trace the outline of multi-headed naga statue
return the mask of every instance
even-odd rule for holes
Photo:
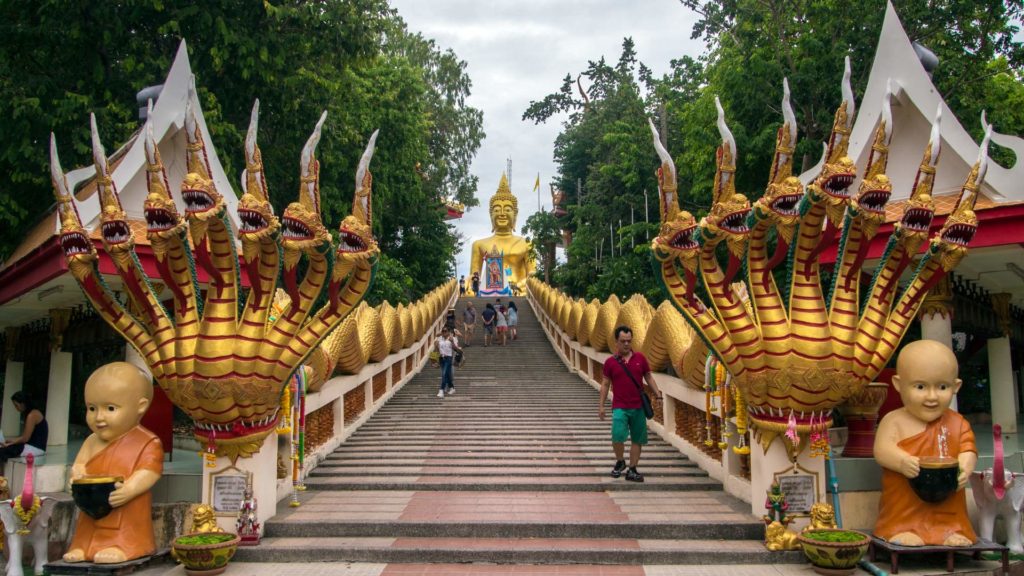
[[[855,178],[855,166],[846,154],[855,111],[847,61],[843,84],[844,100],[837,110],[824,164],[816,178],[804,189],[791,172],[797,130],[785,83],[783,106],[785,122],[779,131],[767,192],[753,205],[734,188],[736,147],[720,105],[718,123],[723,142],[718,151],[712,211],[699,224],[690,213],[680,210],[674,164],[651,123],[655,146],[662,163],[658,172],[661,228],[652,245],[657,267],[672,302],[745,393],[751,420],[765,448],[795,420],[799,433],[808,433],[813,422],[828,425],[832,408],[854,395],[875,378],[888,362],[930,289],[963,258],[978,225],[973,210],[986,170],[990,125],[977,160],[963,186],[956,208],[928,245],[908,285],[901,290],[899,279],[927,237],[933,213],[931,189],[939,153],[938,116],[909,201],[893,232],[862,307],[859,278],[867,247],[883,220],[891,186],[885,172],[892,127],[887,94],[884,114],[875,134],[866,174],[856,195],[848,190]],[[819,268],[819,254],[842,227],[836,270],[828,290],[824,290]],[[771,271],[786,261],[789,290],[780,290]],[[745,303],[731,285],[741,268],[750,301]],[[715,249],[723,240],[728,248],[728,266],[722,271]],[[768,236],[773,228],[779,245],[775,254],[768,255]]]
[[[195,112],[196,100],[193,86],[186,106],[187,174],[180,188],[186,209],[183,219],[172,200],[164,168],[149,124],[143,131],[149,191],[144,205],[147,232],[162,280],[173,295],[173,309],[167,310],[157,298],[136,257],[132,233],[110,175],[105,154],[92,118],[93,152],[101,207],[100,228],[102,243],[124,283],[128,304],[122,304],[105,284],[99,272],[97,252],[82,223],[58,159],[55,141],[51,138],[51,170],[61,223],[60,243],[72,273],[99,314],[141,354],[157,382],[173,402],[194,420],[194,435],[221,455],[234,459],[254,454],[278,422],[281,393],[288,379],[329,333],[354,309],[368,290],[380,251],[371,233],[371,175],[368,168],[377,134],[373,134],[359,164],[351,213],[340,224],[337,249],[320,216],[319,164],[314,155],[326,116],[324,112],[302,152],[299,196],[278,219],[270,205],[260,151],[256,143],[259,102],[255,104],[245,146],[244,192],[238,206],[243,265],[251,287],[244,301],[235,236],[221,192],[216,189]],[[279,275],[291,300],[280,316],[270,317]],[[204,301],[200,291],[197,266],[209,279]],[[317,311],[312,309],[322,295],[327,300]],[[301,280],[299,274],[301,260],[307,262]]]

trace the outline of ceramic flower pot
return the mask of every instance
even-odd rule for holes
[[[172,556],[185,567],[185,572],[191,576],[211,576],[223,573],[228,563],[237,550],[240,539],[236,534],[228,533],[191,533],[176,538],[172,543]]]
[[[835,576],[852,573],[867,550],[870,542],[870,537],[866,534],[855,530],[833,529],[818,529],[797,535],[805,555],[812,564],[817,573],[829,576]]]
[[[958,479],[959,465],[958,460],[953,458],[923,457],[920,460],[920,472],[918,476],[909,480],[910,485],[919,498],[925,502],[934,503],[942,502],[954,494],[958,488]]]

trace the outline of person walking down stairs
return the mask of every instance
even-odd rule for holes
[[[626,469],[624,457],[624,444],[627,437],[631,441],[629,465],[625,480],[642,483],[645,477],[636,470],[643,446],[648,443],[646,419],[642,404],[640,383],[641,379],[646,382],[654,397],[661,399],[662,395],[655,382],[646,358],[639,352],[631,351],[633,335],[629,326],[618,326],[614,332],[617,346],[615,354],[606,360],[603,367],[603,376],[599,399],[599,420],[605,420],[605,405],[610,387],[613,393],[612,414],[612,444],[616,462],[611,472],[612,478],[619,478]]]
[[[435,344],[436,349],[439,354],[441,371],[441,382],[437,397],[444,398],[446,392],[450,395],[455,393],[453,377],[453,356],[456,351],[462,352],[462,350],[458,345],[447,326],[442,329],[441,335],[438,339]]]

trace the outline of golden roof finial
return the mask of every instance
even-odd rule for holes
[[[774,160],[771,168],[769,182],[771,184],[781,184],[784,180],[792,175],[793,156],[795,149],[797,137],[797,127],[795,115],[790,102],[790,91],[787,78],[783,78],[783,85],[784,93],[782,103],[782,108],[784,123],[779,129],[777,135]]]
[[[829,142],[826,162],[830,164],[836,163],[842,158],[848,155],[849,140],[855,116],[856,107],[850,82],[851,72],[849,56],[844,59],[844,71],[842,83],[842,90],[843,100],[836,112],[831,136]]]
[[[882,116],[876,130],[868,165],[864,178],[866,181],[886,172],[889,149],[892,133],[892,115],[891,111],[892,79],[887,80],[886,92],[883,99]]]
[[[736,147],[735,140],[725,121],[724,111],[717,96],[715,102],[718,115],[717,120],[718,129],[722,138],[722,143],[717,150],[717,168],[714,182],[713,195],[713,203],[719,203],[729,200],[735,193],[734,175],[736,170]]]
[[[658,170],[657,175],[660,197],[659,208],[662,222],[667,222],[675,218],[680,209],[677,187],[677,174],[673,159],[662,144],[660,136],[652,121],[648,119],[650,129],[652,133],[654,146],[662,163]]]

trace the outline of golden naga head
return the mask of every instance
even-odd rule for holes
[[[51,132],[50,147],[50,158],[51,176],[60,222],[59,243],[72,273],[79,282],[89,275],[98,257],[97,251],[87,232],[83,226],[81,220],[59,160],[55,137]]]
[[[769,182],[765,194],[754,203],[753,214],[756,220],[766,221],[777,226],[778,231],[786,237],[787,243],[791,238],[793,230],[799,218],[799,203],[804,194],[802,182],[792,174],[793,159],[797,140],[797,127],[795,115],[790,102],[790,92],[788,80],[784,78],[783,83],[784,93],[782,103],[784,123],[778,130],[773,163],[771,168]]]
[[[185,128],[187,143],[187,168],[188,172],[181,185],[182,196],[186,206],[186,215],[194,225],[204,223],[213,217],[221,216],[226,206],[222,196],[217,190],[212,178],[212,174],[203,137],[199,127],[195,111],[197,104],[197,96],[194,75],[190,81],[185,113]]]
[[[355,191],[351,213],[343,219],[339,228],[337,253],[333,279],[337,280],[348,275],[353,265],[362,260],[374,259],[379,255],[380,249],[372,234],[372,175],[369,168],[379,130],[372,134],[358,165],[355,180]]]
[[[909,253],[914,253],[927,238],[934,214],[935,207],[932,195],[933,184],[941,149],[941,141],[940,130],[942,113],[941,104],[936,112],[929,141],[920,164],[912,192],[905,206],[900,221],[894,225],[894,235],[907,244]]]
[[[492,223],[492,231],[498,233],[510,233],[514,232],[515,226],[517,220],[518,208],[517,198],[511,193],[506,174],[503,173],[497,190],[494,195],[490,198],[489,207],[490,215]]]
[[[144,152],[146,157],[147,187],[148,193],[144,203],[144,215],[147,226],[147,236],[151,242],[158,242],[181,234],[187,226],[171,196],[166,174],[154,136],[152,122],[152,100],[148,104],[148,118],[144,131]]]
[[[985,134],[979,150],[979,155],[963,186],[956,206],[932,241],[931,249],[934,258],[936,251],[943,269],[947,272],[953,269],[966,254],[969,244],[977,230],[977,218],[974,211],[975,204],[987,171],[988,158],[987,153],[992,131],[992,124],[987,124],[983,111],[982,124],[985,129]]]
[[[695,236],[697,225],[695,218],[688,212],[680,209],[677,188],[676,169],[672,158],[662,144],[659,133],[650,119],[649,124],[653,137],[654,146],[662,163],[657,172],[659,195],[659,208],[661,224],[658,236],[652,242],[652,248],[658,260],[679,259],[687,269],[694,272],[700,247]]]
[[[320,213],[319,164],[315,156],[315,151],[321,136],[322,128],[327,116],[324,110],[302,152],[299,197],[297,202],[293,202],[286,207],[281,220],[282,230],[282,244],[286,252],[286,266],[291,267],[296,263],[300,252],[308,250],[321,249],[330,244],[331,240],[330,234],[322,222]]]
[[[892,118],[890,101],[892,93],[892,79],[888,83],[882,106],[882,117],[876,130],[866,172],[857,192],[851,203],[851,213],[860,218],[871,228],[871,236],[885,217],[885,207],[891,195],[892,186],[886,172],[889,150],[892,134]]]
[[[824,193],[824,197],[815,198],[815,200],[825,200],[830,207],[844,205],[851,195],[849,188],[855,178],[856,173],[854,163],[848,156],[849,139],[855,116],[855,103],[850,80],[851,73],[849,57],[846,56],[842,84],[843,100],[835,114],[832,132],[827,146],[824,166],[810,188],[815,194]]]
[[[254,104],[245,143],[246,166],[242,179],[243,194],[239,200],[237,212],[240,224],[239,237],[244,241],[256,242],[276,235],[280,228],[280,223],[274,212],[270,201],[264,173],[261,153],[257,143],[259,111],[259,99]]]
[[[95,114],[90,114],[91,136],[93,156],[96,171],[97,189],[101,206],[100,223],[101,238],[105,249],[108,253],[120,253],[132,250],[134,246],[134,238],[127,219],[127,215],[122,206],[108,167],[106,155],[99,137]]]
[[[752,208],[746,196],[735,191],[736,151],[735,139],[725,122],[723,109],[717,96],[715,101],[718,114],[717,126],[723,141],[717,151],[717,167],[714,181],[713,204],[710,213],[701,223],[701,235],[704,243],[716,243],[724,239],[727,243],[731,253],[738,257],[742,256],[749,231],[747,220]]]

